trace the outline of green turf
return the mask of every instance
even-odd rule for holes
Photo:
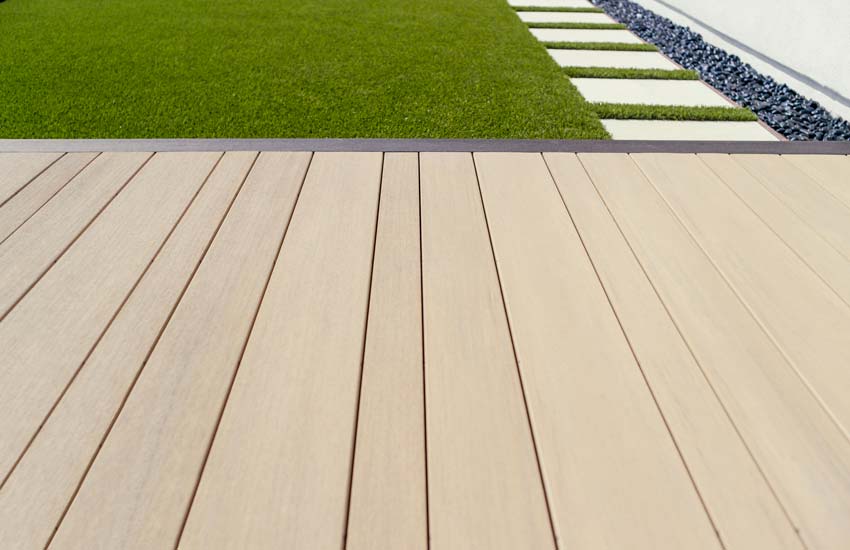
[[[577,78],[609,78],[632,79],[652,79],[675,80],[699,80],[699,75],[696,71],[683,69],[668,70],[658,69],[643,69],[621,68],[597,67],[564,67],[563,70],[567,76]]]
[[[628,104],[593,103],[593,108],[601,119],[680,120],[707,121],[753,121],[758,120],[757,116],[747,109],[735,107],[694,107],[672,106],[661,106]]]
[[[619,43],[609,42],[542,42],[546,48],[557,49],[597,50],[624,51],[659,51],[655,45],[646,43],[638,44]]]
[[[512,8],[516,11],[554,12],[562,12],[585,13],[604,13],[604,10],[600,8],[590,7],[552,7],[530,6],[515,6]]]
[[[0,3],[0,138],[300,137],[469,138],[602,138],[609,137],[591,108],[504,0],[429,0],[425,8],[420,0],[162,0],[8,0]]]
[[[545,23],[527,23],[529,28],[540,28],[563,29],[577,29],[600,30],[618,30],[627,29],[626,25],[618,23],[583,23],[577,22],[555,23]]]

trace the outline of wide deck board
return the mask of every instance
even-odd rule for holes
[[[307,153],[262,153],[207,254],[169,322],[73,500],[49,548],[168,548],[176,543],[232,381],[267,282],[309,158]]]
[[[629,547],[649,550],[664,544],[693,548],[720,548],[711,525],[573,225],[566,212],[543,158],[538,154],[477,153],[475,157],[486,212],[527,399],[558,538],[565,548],[583,549]],[[602,516],[619,527],[615,531],[597,519]],[[653,491],[664,498],[652,499]]]
[[[5,153],[0,155],[0,205],[5,203],[54,162],[61,157],[62,153]]]
[[[67,153],[41,155],[0,154],[0,179],[18,178],[0,211],[0,338],[0,548],[351,548],[609,548],[840,549],[850,536],[850,434],[846,401],[850,352],[850,209],[847,202],[846,157],[755,155],[504,153]]]

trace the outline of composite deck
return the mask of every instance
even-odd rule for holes
[[[603,153],[72,152],[0,153],[0,547],[7,549],[303,548],[308,549],[723,549],[847,549],[850,535],[850,158],[840,155],[621,154]]]

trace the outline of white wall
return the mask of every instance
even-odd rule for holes
[[[659,0],[659,3],[681,10],[689,17],[717,30],[756,52],[792,69],[828,89],[822,91],[850,109],[850,0]],[[655,11],[652,1],[635,0]],[[661,13],[674,19],[673,15]]]

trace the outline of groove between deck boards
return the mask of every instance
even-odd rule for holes
[[[624,152],[559,152],[560,142],[546,153],[506,151],[244,151],[0,153],[0,350],[0,548],[53,548],[433,548],[840,549],[850,540],[850,374],[850,157],[840,155],[690,154],[657,152],[658,143]],[[816,147],[760,143],[754,151],[812,152]],[[157,142],[178,149],[190,142]]]

